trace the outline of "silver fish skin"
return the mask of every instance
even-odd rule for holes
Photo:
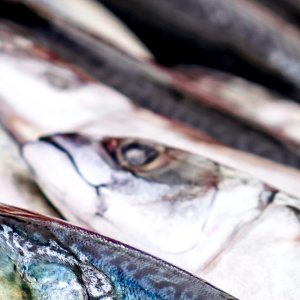
[[[209,95],[201,93],[200,88],[193,83],[175,73],[149,63],[142,63],[94,39],[87,34],[68,27],[74,34],[77,41],[86,45],[93,50],[95,57],[90,53],[84,54],[85,58],[71,56],[74,62],[88,61],[88,57],[92,56],[92,72],[99,74],[98,78],[104,83],[116,88],[129,97],[136,103],[144,105],[148,108],[187,123],[228,145],[243,151],[248,151],[284,164],[298,168],[300,167],[300,159],[298,154],[293,152],[279,139],[266,134],[258,130],[256,126],[246,126],[238,119],[234,119],[211,104],[209,100]],[[85,96],[92,100],[73,111],[73,107],[79,104],[78,98],[84,99],[82,86],[92,81],[96,82],[85,74],[81,73],[71,64],[58,59],[57,55],[38,46],[33,35],[9,22],[2,32],[3,44],[8,46],[2,48],[5,70],[17,67],[19,70],[8,70],[18,75],[6,76],[3,70],[3,81],[8,83],[3,85],[4,91],[3,99],[19,113],[21,109],[23,114],[28,114],[25,118],[30,122],[42,121],[42,127],[50,118],[50,114],[46,110],[37,112],[38,108],[43,110],[43,105],[52,110],[64,103],[56,104],[62,99],[72,95],[71,90],[80,89],[82,93],[76,93],[76,101],[70,101],[68,110],[65,106],[62,110],[67,114],[64,118],[58,118],[59,122],[53,121],[51,126],[67,123],[69,119],[73,122],[77,119],[91,124],[100,110],[96,110],[74,117],[70,116],[81,112],[83,106],[95,101],[95,95]],[[20,85],[24,90],[28,103],[21,101],[15,90],[8,88],[15,84],[13,77],[21,78],[26,72],[30,73],[30,84],[34,85],[34,89],[27,89],[25,84]],[[44,102],[36,101],[37,104],[28,104],[34,99],[40,98],[38,91],[43,95],[49,95]],[[56,52],[61,46],[61,42],[54,45],[50,42],[48,46],[52,46]],[[33,71],[29,65],[33,65],[40,70]],[[28,83],[29,76],[21,81]],[[95,60],[101,62],[100,65],[95,66]],[[70,127],[60,131],[75,130]],[[49,91],[41,93],[42,87]],[[23,66],[23,75],[20,71],[20,66]],[[85,89],[85,94],[90,93]],[[56,91],[51,93],[49,89]],[[45,87],[46,82],[49,87]],[[12,47],[13,51],[8,47]]]
[[[192,93],[198,96],[197,100],[211,106],[243,119],[245,123],[254,124],[270,135],[288,145],[299,153],[300,145],[300,137],[299,133],[300,123],[300,105],[291,100],[273,92],[259,85],[243,79],[243,78],[197,65],[180,65],[174,69],[182,75],[174,79],[178,87],[180,86],[187,93]]]
[[[45,18],[50,20],[59,26],[63,21],[75,27],[82,28],[88,33],[103,38],[108,42],[119,47],[124,51],[133,56],[141,60],[148,60],[152,59],[152,55],[150,52],[134,34],[129,28],[124,25],[120,19],[119,19],[102,4],[93,0],[56,0],[52,1],[38,0],[12,0],[13,3],[19,2],[27,6]]]
[[[300,176],[298,171],[271,162],[227,147],[202,132],[194,130],[180,123],[145,110],[135,105],[127,98],[105,85],[98,82],[80,70],[72,64],[63,60],[53,52],[39,46],[27,31],[10,23],[6,23],[1,27],[0,34],[1,43],[0,48],[0,104],[1,122],[10,133],[21,143],[27,140],[33,140],[42,135],[60,132],[75,131],[91,135],[97,138],[105,136],[133,136],[149,139],[191,152],[202,155],[239,170],[244,170],[278,188],[297,196],[300,192],[299,180]],[[172,89],[166,88],[170,76],[169,72],[158,73],[158,78],[164,78],[164,84],[158,82],[154,83],[145,79],[146,69],[137,70],[133,60],[126,65],[113,49],[104,47],[100,53],[113,54],[109,61],[120,68],[115,74],[117,81],[125,79],[124,91],[138,88],[141,97],[150,93],[150,103],[155,102],[172,109]],[[236,127],[230,127],[229,139],[263,152],[274,154],[276,158],[280,157],[292,164],[299,162],[298,156],[292,153],[284,153],[282,148],[277,145],[265,143],[265,137],[253,144],[252,134],[240,136],[241,132],[235,132]],[[227,135],[224,131],[229,122],[234,125],[233,121],[228,120],[223,123],[220,115],[206,109],[200,111],[193,105],[192,110],[188,110],[188,120],[199,120],[209,132],[215,133],[219,138],[224,137],[226,143]],[[176,115],[187,112],[183,104],[174,107]],[[131,74],[124,72],[129,68],[135,71]],[[218,122],[209,121],[215,115]],[[253,133],[255,142],[260,136]],[[151,79],[155,77],[156,72],[152,71]],[[129,75],[130,80],[125,82]]]
[[[213,270],[209,274],[213,281],[226,288],[226,280],[222,280],[225,270],[220,277],[214,268],[218,269],[218,260],[227,257],[231,250],[259,221],[271,204],[285,207],[290,206],[299,211],[300,200],[277,190],[251,176],[219,164],[206,158],[145,140],[126,138],[106,138],[99,140],[93,140],[86,136],[75,134],[57,134],[50,136],[42,137],[39,141],[26,143],[22,149],[23,156],[35,174],[42,190],[67,219],[80,225],[131,245],[161,258],[198,276],[206,274],[207,270]],[[237,281],[228,286],[231,293],[243,299],[256,299],[249,297],[252,285],[242,284]],[[284,272],[288,267],[295,278],[300,262],[298,258],[292,265],[275,267],[263,263],[265,276],[272,272]],[[286,282],[282,285],[273,275],[271,284],[278,285],[278,295],[282,295],[287,288],[300,291],[294,282]],[[257,296],[268,294],[267,299],[282,299],[258,286]],[[292,245],[288,242],[284,245],[289,249]],[[276,248],[276,242],[269,246]],[[290,225],[287,221],[286,227],[287,231]]]
[[[74,226],[66,222],[5,205],[0,204],[0,283],[1,299],[6,300],[14,299],[55,300],[62,298],[68,300],[109,299],[163,299],[168,300],[183,299],[206,300],[237,299],[212,286],[208,283],[147,254],[110,239]]]
[[[299,259],[300,255],[299,234],[299,210],[295,211],[286,206],[270,205],[244,236],[236,242],[226,255],[219,257],[217,261],[200,274],[205,279],[224,289],[229,293],[234,291],[236,296],[242,299],[256,300],[257,299],[283,299],[294,300],[299,298],[299,290],[298,286],[299,276],[298,270],[300,265]],[[232,276],[228,276],[229,269]],[[248,294],[244,294],[247,289]]]
[[[266,76],[273,73],[272,81],[277,76],[287,83],[292,84],[298,92],[300,86],[299,73],[299,62],[300,54],[299,49],[300,39],[298,29],[255,2],[250,0],[237,1],[233,0],[214,0],[195,0],[183,1],[179,0],[147,1],[133,0],[129,1],[111,0],[101,0],[104,4],[124,19],[132,26],[136,25],[138,31],[140,27],[146,26],[149,31],[153,30],[153,36],[162,36],[171,41],[177,41],[174,45],[190,47],[196,54],[201,49],[201,53],[215,51],[224,52],[228,55],[229,49],[239,58],[247,61],[258,70],[264,72]],[[250,76],[253,72],[242,72],[247,67],[243,65],[239,75],[244,76]],[[259,80],[257,75],[250,80]]]
[[[93,56],[91,67],[87,62],[83,63],[82,57],[73,57],[74,62],[80,61],[80,66],[96,76],[100,81],[115,88],[138,104],[188,124],[202,131],[225,144],[243,151],[248,151],[283,164],[298,168],[300,164],[298,154],[292,153],[295,145],[295,133],[273,134],[278,132],[277,127],[265,130],[267,126],[262,126],[258,131],[256,120],[245,120],[241,121],[240,114],[234,114],[228,115],[228,109],[224,109],[224,106],[216,104],[222,102],[222,95],[216,95],[213,88],[212,95],[206,90],[211,87],[206,87],[190,80],[174,71],[149,62],[142,63],[127,56],[95,39],[84,32],[80,32],[69,26],[64,26],[68,36],[91,51],[85,54],[87,58]],[[100,63],[96,69],[94,61],[98,59]],[[51,46],[56,52],[60,45]],[[212,96],[216,96],[216,101],[211,101]],[[251,125],[251,133],[247,132]],[[69,55],[63,55],[69,60]],[[286,145],[293,144],[292,148]],[[229,98],[235,98],[231,94]],[[66,52],[62,49],[61,54]],[[266,109],[267,114],[270,109]],[[260,131],[262,127],[264,132]],[[264,89],[259,87],[256,89]]]

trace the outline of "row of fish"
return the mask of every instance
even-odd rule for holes
[[[105,41],[91,27],[83,27],[84,18],[78,21],[67,15],[75,3],[65,10],[59,2],[23,1],[48,19],[54,15],[52,28],[54,34],[77,43],[89,56],[77,61],[80,54],[68,50],[68,46],[40,35],[47,29],[30,30],[2,19],[0,31],[0,101],[1,123],[14,142],[1,130],[3,146],[3,160],[1,172],[1,202],[64,218],[88,231],[62,221],[4,205],[0,206],[0,290],[5,299],[57,299],[63,296],[67,299],[236,299],[218,288],[241,299],[297,299],[299,292],[297,271],[299,262],[299,171],[280,164],[226,147],[223,142],[234,139],[236,143],[246,144],[247,152],[250,145],[258,145],[268,158],[299,168],[298,103],[284,99],[263,87],[240,78],[201,67],[181,67],[171,70],[152,62],[151,54],[130,36],[120,52],[120,43],[104,34]],[[209,129],[202,133],[178,122],[138,107],[134,102],[148,107],[153,101],[161,108],[156,111],[192,119],[191,114]],[[38,44],[54,49],[63,57],[71,55],[68,62]],[[221,127],[227,124],[235,130],[228,138]],[[78,68],[76,64],[104,82],[100,83]],[[59,213],[49,206],[34,181]],[[210,4],[199,0],[197,4],[210,11]],[[224,10],[236,3],[230,0],[224,2]],[[93,15],[99,10],[95,3],[91,2]],[[138,9],[142,3],[138,2],[130,7]],[[105,84],[124,92],[124,96]],[[287,78],[287,70],[279,76]],[[17,154],[18,146],[24,161]],[[283,114],[277,119],[276,110]],[[237,16],[244,16],[239,10]]]

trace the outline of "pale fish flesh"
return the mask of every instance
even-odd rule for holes
[[[146,299],[159,299],[170,300],[174,299],[191,300],[207,300],[236,299],[212,286],[208,283],[158,259],[110,239],[74,226],[66,222],[12,207],[0,204],[0,291],[2,300],[41,300],[55,300],[59,299],[74,300]]]
[[[131,245],[161,258],[198,276],[208,276],[213,283],[242,299],[294,299],[293,295],[300,294],[300,288],[298,284],[299,254],[300,248],[296,238],[299,233],[299,222],[297,215],[300,208],[300,200],[284,193],[245,173],[240,172],[203,157],[145,140],[126,138],[107,138],[100,140],[94,140],[78,134],[57,134],[44,137],[35,142],[27,142],[22,149],[23,155],[35,174],[41,188],[52,202],[69,220],[88,228]],[[255,244],[246,244],[253,239],[252,230],[261,230],[259,237],[264,237],[269,243],[254,238]],[[248,285],[251,276],[246,273],[250,269],[252,275],[263,270],[263,276]],[[260,261],[267,244],[271,249],[272,258]],[[271,225],[282,217],[285,222],[280,222],[282,231],[274,230]],[[274,263],[281,256],[285,257],[285,263]],[[241,255],[237,252],[248,246],[248,252]],[[289,274],[288,279],[282,280],[281,274]],[[231,264],[235,269],[233,279],[231,277]],[[284,233],[292,237],[285,240]],[[237,248],[234,256],[230,251]],[[280,206],[280,210],[276,208],[272,210],[273,206]],[[275,288],[269,289],[269,284]]]

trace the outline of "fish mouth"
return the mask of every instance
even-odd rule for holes
[[[76,171],[86,183],[96,188],[97,192],[102,187],[107,187],[111,183],[112,169],[112,163],[101,144],[97,142],[95,144],[92,140],[85,136],[77,133],[58,133],[51,135],[43,136],[38,139],[38,141],[50,144],[58,150],[66,154]]]

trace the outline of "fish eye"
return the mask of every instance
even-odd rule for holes
[[[134,142],[129,143],[122,146],[121,149],[122,159],[128,166],[133,167],[138,167],[146,165],[152,162],[158,157],[159,153],[159,151],[154,147],[150,145],[145,144],[134,141]]]

